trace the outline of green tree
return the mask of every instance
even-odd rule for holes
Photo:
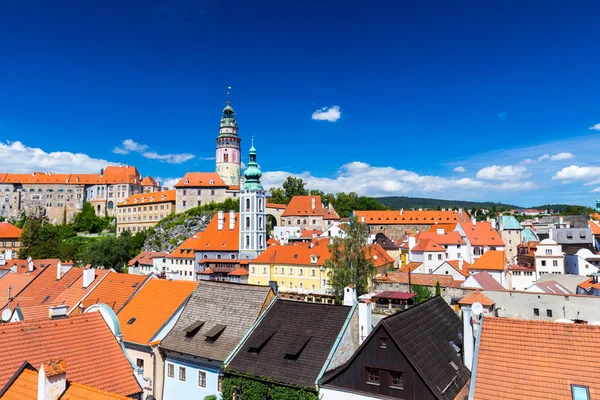
[[[435,296],[440,296],[441,294],[441,286],[439,281],[436,282],[435,291]]]
[[[35,259],[54,258],[58,258],[62,260],[72,260],[76,259],[77,253],[77,248],[63,240],[74,235],[74,232],[70,231],[68,227],[50,224],[45,218],[26,219],[21,236],[21,247],[19,251],[19,257],[25,259],[30,256]]]
[[[343,238],[334,238],[329,245],[329,249],[331,254],[331,258],[325,261],[325,267],[329,269],[329,278],[337,301],[341,300],[344,288],[352,283],[356,289],[357,296],[367,293],[370,280],[373,276],[375,269],[371,261],[366,258],[365,248],[369,234],[367,224],[359,223],[356,217],[352,217],[349,222],[347,232],[347,237]]]
[[[301,178],[296,178],[289,175],[284,183],[283,181],[282,187],[285,193],[285,195],[289,202],[293,196],[299,196],[308,195],[308,191],[305,188],[306,185]]]
[[[319,190],[313,190],[315,189],[309,191],[309,193],[310,196],[321,196],[322,198],[326,195],[325,194],[323,191]]]
[[[100,217],[96,215],[93,207],[90,202],[85,202],[80,212],[76,214],[73,220],[73,226],[76,232],[99,233],[106,229],[108,229],[111,223],[111,218],[105,217]]]
[[[138,255],[141,251],[147,236],[146,232],[144,231],[140,231],[131,237],[130,242],[130,258],[132,258]]]
[[[427,287],[419,285],[412,285],[412,290],[415,294],[414,300],[414,304],[418,304],[430,298],[431,298],[431,293],[429,289]]]
[[[272,188],[269,190],[271,195],[269,199],[270,204],[271,203],[278,204],[288,204],[289,200],[285,195],[284,189],[280,188]]]
[[[119,272],[123,271],[124,267],[130,259],[130,254],[132,236],[126,233],[117,238],[112,236],[104,237],[89,243],[81,257],[82,264],[90,264],[95,267],[112,268]]]

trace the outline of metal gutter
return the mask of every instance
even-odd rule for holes
[[[476,378],[477,367],[478,361],[478,353],[480,345],[480,339],[482,328],[483,314],[480,314],[478,319],[479,319],[478,323],[479,327],[477,334],[474,353],[473,360],[470,384],[469,391],[468,400],[474,400],[474,394]]]

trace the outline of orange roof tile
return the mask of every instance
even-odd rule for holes
[[[11,260],[6,260],[6,264],[4,266],[0,266],[0,270],[11,270],[12,267],[14,267],[16,274],[25,274],[36,275],[40,272],[47,266],[52,265],[56,266],[60,259],[44,259],[32,260],[34,269],[31,273],[29,270],[28,260],[13,259]]]
[[[600,225],[595,221],[590,221],[592,220],[588,221],[589,227],[592,231],[593,235],[600,235]]]
[[[151,186],[155,187],[159,186],[155,179],[150,176],[146,176],[141,182],[142,186]]]
[[[198,232],[191,237],[187,239],[183,242],[174,250],[165,257],[168,258],[176,258],[195,259],[195,252],[200,249],[199,247],[200,241],[200,237],[202,234],[202,232]]]
[[[437,231],[431,231],[422,232],[418,233],[415,238],[417,242],[421,240],[427,239],[432,240],[436,243],[440,245],[462,245],[467,244],[462,238],[459,232],[453,231],[446,231],[442,234],[437,234]]]
[[[288,206],[284,204],[278,204],[267,202],[266,204],[266,208],[280,209],[284,209]]]
[[[600,396],[600,383],[597,378],[597,361],[590,354],[600,341],[600,327],[593,325],[484,317],[482,324],[474,386],[474,399],[508,399],[526,399],[531,400],[554,399],[572,399],[571,384],[588,386],[591,400]],[[518,340],[518,338],[527,338],[527,340]]]
[[[8,288],[11,287],[10,297],[14,297],[22,290],[33,280],[34,276],[32,275],[17,274],[10,272],[0,278],[0,306],[3,306],[7,304],[7,300]]]
[[[445,252],[445,248],[444,248],[438,244],[433,240],[426,239],[422,239],[410,250],[413,252]]]
[[[460,219],[457,213],[453,211],[403,211],[394,210],[390,211],[354,211],[354,215],[357,216],[359,221],[364,222],[370,225],[401,225],[405,224],[414,225],[433,225],[437,223],[446,223],[459,222]]]
[[[473,263],[469,268],[469,270],[487,270],[502,271],[506,269],[505,251],[495,250],[488,250]]]
[[[313,234],[317,236],[317,237],[321,235],[323,233],[322,230],[312,229],[304,229],[303,231],[302,229],[301,237],[304,238],[312,238]]]
[[[71,382],[68,388],[60,398],[60,400],[129,400],[132,398],[116,394],[101,390],[91,387],[74,382]]]
[[[230,229],[230,213],[226,212],[225,211],[223,228],[219,231],[218,226],[218,214],[215,215],[204,231],[200,236],[197,249],[201,251],[239,251],[239,228],[240,224],[239,217],[239,213],[235,213],[235,222],[234,229]]]
[[[378,244],[373,244],[365,246],[365,254],[367,259],[373,263],[374,267],[381,267],[387,265],[392,264],[396,261]]]
[[[30,174],[12,174],[8,173],[0,174],[0,183],[4,183],[8,184],[12,183],[31,184],[71,184],[75,185],[92,184],[111,184],[124,183],[141,185],[141,176],[135,167],[131,166],[108,166],[104,171],[103,175],[97,174],[72,174],[66,173],[62,174],[58,174],[51,172],[33,172]]]
[[[279,245],[280,243],[276,240],[277,239],[272,238],[268,239],[266,243],[268,247],[269,246],[274,245]]]
[[[329,239],[317,239],[310,242],[302,242],[284,245],[266,247],[268,248],[250,263],[252,264],[281,264],[315,266],[322,266],[327,259],[332,258],[328,247]],[[311,264],[311,255],[316,255],[316,262]]]
[[[491,306],[495,304],[495,302],[487,297],[482,292],[478,291],[475,291],[470,294],[462,298],[459,302],[459,304],[464,305],[471,305],[476,302],[480,303],[484,306]]]
[[[467,277],[470,275],[468,271],[468,270],[470,266],[469,262],[463,261],[462,269],[460,268],[459,267],[459,261],[457,260],[447,260],[446,263],[447,263],[451,266],[458,272],[465,277]]]
[[[471,220],[460,221],[460,225],[465,233],[470,244],[474,246],[506,246],[496,229],[492,228],[491,223],[486,221],[478,222],[474,225],[472,224]]]
[[[32,366],[28,366],[23,368],[15,378],[10,386],[0,398],[3,400],[33,400],[38,399],[38,374],[36,370],[32,369]]]
[[[125,303],[134,293],[140,289],[143,283],[148,277],[143,275],[137,275],[112,272],[104,279],[83,299],[82,304],[85,309],[93,304],[102,303],[106,304],[117,313]]]
[[[61,292],[51,303],[53,306],[60,305],[68,305],[68,310],[72,310],[82,299],[85,295],[93,290],[111,271],[104,269],[94,269],[94,281],[86,288],[83,287],[83,274],[68,288]]]
[[[247,269],[242,267],[240,267],[235,270],[229,273],[228,275],[233,276],[245,276],[249,275],[249,273]]]
[[[100,313],[94,312],[69,317],[64,319],[17,322],[0,325],[0,348],[2,348],[2,363],[0,363],[0,387],[4,386],[18,368],[26,361],[33,365],[39,365],[49,360],[61,358],[67,362],[69,379],[103,390],[126,396],[130,396],[142,392],[134,375],[132,366]]]
[[[22,231],[21,229],[10,223],[6,222],[0,222],[0,239],[20,239],[20,238]]]
[[[420,262],[412,262],[410,263],[405,265],[400,268],[400,271],[408,273],[413,271],[422,265],[422,263]]]
[[[217,173],[203,172],[187,172],[174,186],[175,188],[196,187],[228,187],[228,186]]]
[[[339,220],[340,218],[336,211],[332,207],[331,209],[324,207],[321,200],[321,196],[293,196],[282,215],[283,216],[321,216],[325,219]],[[312,206],[313,199],[315,203],[314,210]]]
[[[437,229],[443,229],[446,233],[454,231],[456,226],[456,223],[438,223],[440,224],[435,224],[431,226],[428,232],[437,232]]]
[[[130,342],[147,345],[153,337],[159,330],[172,316],[181,305],[185,302],[188,297],[196,287],[196,283],[187,281],[174,281],[158,279],[152,279],[119,311],[118,316],[124,340]],[[128,323],[133,319],[133,323]]]
[[[441,287],[448,287],[452,286],[453,278],[449,275],[427,274],[413,273],[415,274],[410,274],[410,280],[412,285],[435,286],[438,281]],[[402,272],[389,272],[380,278],[376,278],[375,281],[383,283],[394,283],[409,284],[409,274]]]
[[[128,262],[128,266],[133,266],[137,262],[142,265],[153,265],[153,259],[159,257],[165,257],[169,254],[165,252],[144,251],[132,259]]]
[[[117,207],[138,206],[148,204],[154,204],[165,203],[170,202],[175,203],[176,199],[176,190],[168,190],[164,191],[151,192],[140,194],[135,194],[130,196],[121,202],[117,204]]]

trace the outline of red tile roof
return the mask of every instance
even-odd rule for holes
[[[423,264],[420,262],[411,262],[401,267],[400,270],[402,272],[407,272],[405,273],[411,272],[420,267]]]
[[[272,264],[307,265],[322,266],[327,259],[332,258],[328,248],[329,239],[316,239],[310,242],[304,242],[275,246],[270,246],[255,259],[250,264]],[[316,255],[316,262],[311,264],[311,255]]]
[[[469,268],[469,270],[483,270],[504,271],[506,268],[505,251],[495,250],[488,250],[473,263]]]
[[[371,261],[376,268],[388,265],[394,263],[395,261],[379,244],[375,243],[376,244],[367,245],[365,249],[365,253],[367,260]]]
[[[415,238],[417,242],[421,240],[425,240],[427,239],[432,240],[436,243],[440,245],[462,245],[467,244],[462,238],[459,232],[453,231],[446,231],[442,234],[438,234],[435,230],[434,231],[430,230],[430,231],[421,232],[417,234]],[[436,227],[431,227],[433,229]],[[443,229],[442,227],[438,229]]]
[[[182,281],[174,281],[159,279],[152,279],[121,309],[117,315],[121,326],[124,341],[147,345],[153,337],[160,329],[173,315],[176,311],[187,299],[197,285],[196,282]],[[128,323],[133,319],[133,323]]]
[[[474,226],[471,221],[467,220],[468,221],[461,221],[460,225],[465,233],[469,242],[473,246],[505,246],[504,242],[496,230],[492,228],[491,223],[486,221],[476,223]]]
[[[60,305],[68,305],[68,310],[72,310],[83,298],[86,295],[94,289],[110,272],[110,270],[102,269],[97,269],[93,271],[95,275],[94,280],[88,287],[84,288],[83,285],[83,274],[68,288],[61,292],[51,303],[53,306]],[[48,316],[48,312],[46,310],[46,316]]]
[[[198,187],[223,187],[227,188],[228,186],[217,173],[193,172],[187,172],[174,186],[175,188]]]
[[[480,303],[484,306],[491,306],[495,304],[495,302],[487,297],[482,292],[478,291],[474,291],[474,292],[462,298],[459,302],[459,304],[464,305],[471,305],[476,302]]]
[[[266,204],[266,208],[280,209],[284,209],[288,206],[284,204],[278,204],[267,202]]]
[[[590,220],[589,222],[588,220],[589,227],[592,231],[593,235],[600,235],[600,225],[595,221]]]
[[[101,390],[91,387],[74,382],[70,382],[69,386],[65,392],[60,398],[60,400],[129,400],[132,398],[116,394]]]
[[[69,379],[90,386],[122,395],[128,396],[140,393],[141,389],[133,373],[133,369],[124,352],[100,313],[95,312],[73,316],[64,319],[17,322],[0,325],[0,348],[2,348],[2,363],[0,363],[0,387],[4,385],[25,360],[32,365],[39,365],[49,360],[62,358],[67,362]]]
[[[533,284],[546,293],[555,294],[572,294],[572,292],[555,280],[540,282],[536,282]]]
[[[412,285],[435,286],[438,281],[441,287],[448,287],[452,286],[453,278],[449,275],[427,274],[413,273],[415,274],[410,274],[410,280]],[[383,283],[394,283],[409,284],[409,274],[402,272],[389,272],[385,275],[374,280]]]
[[[157,182],[151,176],[147,176],[141,181],[142,186],[151,186],[155,187],[159,186]]]
[[[15,272],[19,274],[27,274],[36,275],[44,269],[47,266],[51,265],[56,266],[60,259],[44,259],[32,260],[34,267],[34,272],[29,272],[28,260],[13,259],[11,260],[7,260],[5,265],[0,267],[1,270],[10,270],[14,266],[16,270]]]
[[[0,222],[0,239],[20,239],[20,238],[22,231],[21,229],[10,223],[6,222]]]
[[[240,267],[235,270],[229,273],[228,274],[228,275],[233,276],[245,276],[249,275],[249,273],[247,269],[242,267]]]
[[[273,238],[269,238],[266,243],[268,247],[269,246],[274,245],[278,245],[280,244],[277,240]]]
[[[415,294],[417,293],[400,292],[396,291],[384,291],[372,297],[380,299],[399,300],[407,300],[412,298],[417,295]]]
[[[451,266],[459,273],[465,277],[467,277],[470,275],[468,271],[470,267],[469,263],[463,260],[462,269],[459,266],[459,261],[457,260],[447,260],[446,263],[447,263]]]
[[[445,252],[445,249],[441,246],[433,241],[433,240],[426,239],[422,239],[410,250],[413,252]]]
[[[457,213],[453,211],[395,211],[354,211],[354,215],[357,216],[359,221],[363,221],[364,216],[364,222],[370,225],[384,225],[388,224],[395,225],[401,225],[405,224],[412,225],[434,225],[437,223],[446,223],[459,222],[460,219]]]
[[[11,384],[0,398],[3,400],[34,400],[38,399],[38,375],[37,371],[33,370],[31,366],[29,366],[19,371],[15,371],[19,374],[15,377]],[[4,390],[4,388],[0,389],[0,390]]]
[[[83,299],[82,304],[84,309],[94,304],[101,303],[107,304],[117,313],[127,300],[128,300],[142,287],[143,283],[148,277],[143,275],[138,275],[112,272],[107,276],[90,292]]]
[[[165,257],[169,254],[165,252],[158,252],[144,251],[128,262],[128,266],[133,266],[137,262],[142,265],[148,265],[153,266],[153,259],[157,257]]]
[[[135,166],[108,166],[104,171],[103,175],[97,174],[72,174],[66,173],[62,174],[58,174],[50,172],[34,172],[30,174],[14,174],[0,173],[0,183],[7,184],[11,183],[32,184],[71,184],[75,185],[92,184],[111,184],[124,183],[141,185],[141,177]]]
[[[218,214],[215,215],[202,234],[199,233],[200,236],[197,249],[200,251],[239,251],[239,228],[240,224],[239,217],[239,213],[235,213],[235,222],[234,229],[230,229],[230,213],[225,211],[223,228],[219,231],[218,226]]]
[[[149,193],[135,194],[130,196],[121,202],[117,204],[118,207],[139,206],[148,204],[152,204],[169,203],[167,202],[175,203],[176,199],[176,190],[165,190],[167,191],[147,192]]]
[[[10,272],[0,278],[0,306],[3,306],[7,304],[7,299],[8,289],[10,286],[11,290],[10,295],[14,297],[33,280],[34,276],[32,275],[18,274]]]
[[[484,317],[482,326],[474,386],[474,399],[479,400],[526,399],[531,400],[554,399],[572,399],[571,384],[588,386],[591,400],[600,396],[600,382],[597,376],[597,360],[592,355],[600,340],[600,326],[488,317]],[[527,340],[518,340],[518,338],[527,338]]]
[[[174,250],[170,254],[165,257],[167,258],[176,258],[195,259],[195,252],[201,248],[199,248],[200,238],[203,232],[198,232],[191,237],[187,239],[183,242]]]
[[[454,231],[456,226],[456,223],[440,223],[431,226],[428,232],[433,232],[433,233],[437,232],[437,229],[442,229],[447,233]]]
[[[339,220],[339,216],[336,211],[332,208],[331,209],[324,207],[321,200],[321,196],[293,196],[282,215],[283,217],[292,216],[321,216],[327,220]],[[312,206],[313,199],[315,203],[314,210]]]

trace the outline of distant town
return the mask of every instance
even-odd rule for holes
[[[151,399],[162,400],[273,399],[323,400],[350,399],[595,399],[600,390],[590,354],[600,339],[600,204],[521,209],[494,204],[484,207],[393,207],[393,201],[346,193],[326,193],[309,188],[300,178],[290,177],[279,187],[266,190],[261,182],[259,135],[243,149],[233,105],[227,100],[216,134],[216,163],[214,171],[187,172],[171,189],[131,165],[108,165],[96,174],[37,172],[0,174],[0,295],[1,329],[0,399]],[[248,163],[242,169],[242,154],[248,154]]]

